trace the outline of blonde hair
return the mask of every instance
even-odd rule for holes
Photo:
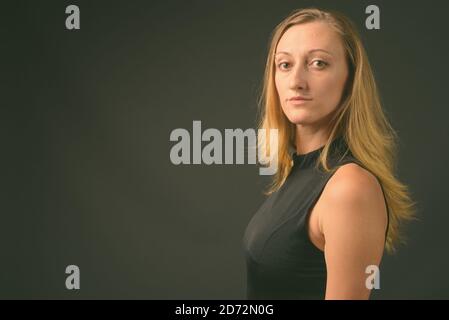
[[[269,49],[265,70],[262,91],[259,102],[260,110],[258,121],[258,129],[265,129],[265,133],[272,129],[278,129],[278,169],[266,194],[274,192],[282,186],[290,172],[293,164],[291,155],[289,151],[291,147],[296,145],[296,129],[295,124],[291,123],[283,113],[274,81],[274,56],[277,45],[284,32],[292,26],[314,21],[321,21],[326,22],[340,35],[345,50],[349,74],[340,104],[330,122],[330,133],[327,141],[317,161],[326,172],[332,172],[339,168],[329,168],[328,163],[328,154],[333,140],[341,135],[346,143],[353,156],[368,170],[376,176],[382,187],[386,200],[389,219],[386,242],[386,250],[390,253],[396,252],[397,243],[405,243],[405,238],[400,232],[400,224],[405,220],[415,219],[415,203],[411,200],[407,186],[401,183],[394,175],[396,163],[397,135],[384,114],[381,104],[378,91],[371,66],[359,35],[353,23],[341,13],[334,11],[325,11],[315,8],[307,8],[294,11],[276,26],[272,34]],[[269,141],[262,138],[258,143],[264,154],[270,153]]]

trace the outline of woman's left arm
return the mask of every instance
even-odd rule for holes
[[[320,218],[320,228],[325,240],[325,255],[327,270],[327,278],[325,299],[369,299],[370,291],[366,284],[368,278],[371,274],[367,273],[367,267],[374,265],[378,268],[384,251],[385,235],[387,224],[387,213],[383,194],[379,183],[375,176],[363,168],[354,164],[342,166],[336,173],[331,181],[332,185],[327,188],[324,212]]]

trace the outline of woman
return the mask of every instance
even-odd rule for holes
[[[372,286],[379,278],[379,274],[370,273],[379,267],[384,250],[394,252],[397,244],[404,241],[399,232],[400,223],[413,217],[415,203],[410,199],[407,188],[396,179],[394,173],[396,136],[383,112],[372,71],[359,35],[351,21],[340,13],[310,8],[293,12],[279,24],[273,32],[265,71],[264,86],[261,98],[261,116],[259,129],[278,129],[278,170],[267,193],[268,197],[247,226],[243,240],[247,266],[247,298],[253,299],[369,299]],[[268,154],[270,145],[262,142],[261,146]]]

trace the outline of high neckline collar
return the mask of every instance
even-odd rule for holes
[[[295,168],[299,168],[303,169],[312,167],[316,162],[319,157],[325,146],[326,145],[322,145],[322,146],[312,151],[308,152],[304,154],[297,154],[296,149],[292,148],[291,156],[293,161],[293,165]],[[330,151],[331,157],[335,151],[340,150],[340,147],[345,147],[346,145],[344,138],[340,135],[331,142]]]

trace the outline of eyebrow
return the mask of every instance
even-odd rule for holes
[[[308,54],[313,53],[311,52],[321,51],[326,53],[332,56],[332,55],[329,51],[322,49],[312,49],[308,51]],[[280,52],[275,53],[275,55],[282,54],[292,55],[289,53],[284,51],[280,51]]]

